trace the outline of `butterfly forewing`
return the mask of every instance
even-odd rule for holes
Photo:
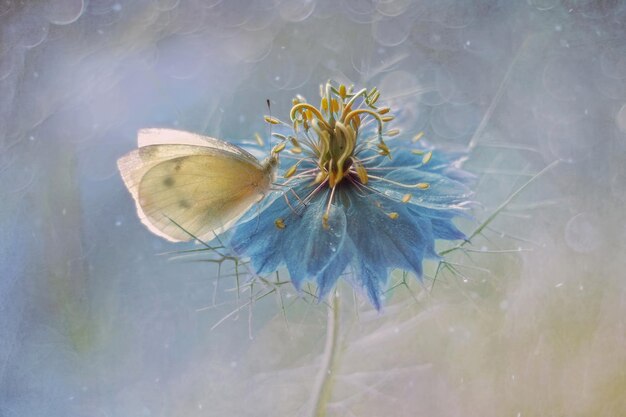
[[[198,146],[190,144],[156,144],[142,147],[121,158],[118,165],[125,183],[136,201],[138,214],[144,224],[154,233],[172,241],[192,240],[192,235],[204,240],[210,240],[214,235],[226,229],[236,220],[270,188],[271,174],[251,155],[237,147],[215,139],[210,139],[216,143],[206,142],[207,146]]]

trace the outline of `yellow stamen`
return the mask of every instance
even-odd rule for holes
[[[345,99],[346,95],[346,89],[345,85],[341,84],[339,87],[339,94],[342,99]]]
[[[321,183],[326,180],[327,176],[328,176],[326,172],[325,171],[322,171],[318,172],[314,181],[314,183]]]
[[[264,116],[264,119],[267,123],[276,125],[279,124],[280,124],[280,122],[279,120],[269,116]]]
[[[397,136],[400,132],[400,130],[398,129],[393,129],[386,132],[385,135],[389,137]]]
[[[355,161],[354,160],[353,164],[355,167],[356,172],[359,179],[362,184],[367,184],[369,180],[368,176],[367,171],[359,162]]]
[[[412,196],[410,193],[408,193],[404,195],[401,200],[403,204],[404,203],[408,203],[411,200]]]
[[[331,207],[334,195],[336,188],[337,187],[333,186],[332,187],[328,203],[324,214],[322,220],[324,229],[328,229],[329,227],[328,220]]]
[[[289,178],[294,175],[297,169],[298,164],[294,164],[294,165],[287,169],[284,174],[283,177],[285,178]]]
[[[278,144],[273,148],[272,153],[276,153],[275,154],[279,153],[286,148],[286,143],[284,142]]]
[[[322,217],[322,224],[324,229],[329,229],[328,218],[329,220],[329,215],[328,213],[324,213]]]
[[[389,112],[390,110],[390,108],[388,107],[383,107],[378,110],[378,113],[381,115],[383,115]]]
[[[388,217],[393,220],[396,220],[399,216],[400,215],[396,212],[390,212],[392,213],[388,213]]]
[[[386,116],[382,117],[382,121],[385,122],[389,122],[395,119],[395,116],[389,115],[391,116]]]
[[[330,129],[330,127],[325,120],[324,117],[318,109],[311,105],[307,103],[301,103],[292,107],[290,114],[290,119],[295,122],[295,117],[296,113],[302,109],[306,109],[311,112],[311,116],[308,120],[313,120],[313,115],[322,123]]]
[[[369,175],[369,178],[372,179],[379,180],[399,187],[412,189],[414,188],[425,189],[429,188],[429,184],[428,183],[406,184],[405,184],[395,181],[382,177],[379,176]]]
[[[272,133],[272,137],[273,136],[283,141],[287,140],[287,137],[281,134],[277,133]]]
[[[416,142],[420,140],[424,135],[424,131],[419,132],[417,135],[416,134],[412,140],[414,142]]]
[[[380,150],[379,154],[383,156],[388,156],[390,155],[390,151],[388,147],[384,142],[381,142],[377,144],[377,146]]]
[[[339,104],[336,99],[332,99],[331,102],[331,106],[332,112],[338,112],[339,108]]]
[[[277,218],[274,223],[275,223],[275,227],[279,229],[285,229],[286,226],[283,219],[281,218]]]
[[[323,97],[321,101],[321,107],[323,111],[328,111],[328,101],[326,97]]]
[[[292,147],[291,149],[290,147],[290,152],[294,154],[301,154],[302,152],[302,148],[300,147]]]
[[[430,151],[425,154],[424,155],[422,159],[422,164],[426,164],[431,160],[432,156],[432,151]]]
[[[371,107],[372,106],[376,103],[376,102],[380,96],[380,93],[377,91],[375,91],[370,97],[369,103]]]

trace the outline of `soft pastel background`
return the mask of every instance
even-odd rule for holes
[[[400,126],[409,138],[423,129],[430,144],[455,149],[472,149],[467,167],[478,175],[476,218],[482,221],[516,189],[551,162],[560,161],[512,201],[468,251],[451,256],[457,271],[443,270],[433,284],[434,263],[428,264],[424,285],[400,286],[390,293],[382,316],[342,286],[341,343],[328,416],[626,416],[626,98],[626,2],[578,0],[423,1],[397,0],[133,0],[0,0],[0,417],[64,416],[299,416],[305,411],[324,345],[326,306],[307,303],[289,291],[262,299],[212,327],[250,297],[245,291],[238,302],[228,264],[216,286],[217,266],[156,255],[190,246],[170,244],[150,234],[138,221],[131,199],[116,171],[116,159],[134,147],[137,128],[153,126],[176,127],[237,141],[268,132],[262,122],[266,98],[272,99],[274,115],[284,118],[296,92],[315,99],[319,84],[330,78],[363,86],[378,86],[389,103],[406,111]],[[459,225],[469,233],[477,224],[462,221]]]

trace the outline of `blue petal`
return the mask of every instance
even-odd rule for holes
[[[438,239],[455,240],[464,239],[466,238],[465,234],[458,229],[450,220],[438,219],[432,219],[431,222],[434,236]]]
[[[283,239],[279,229],[275,227],[275,219],[282,218],[289,214],[289,209],[284,203],[280,197],[276,198],[274,195],[274,200],[259,212],[256,217],[251,216],[247,221],[239,224],[230,239],[230,245],[236,254],[250,257],[253,269],[259,274],[267,274],[276,270],[282,261],[283,254],[282,249]]]
[[[323,300],[334,286],[339,278],[353,258],[355,254],[355,250],[353,245],[349,238],[345,238],[342,247],[333,260],[316,278],[318,300]]]
[[[230,240],[230,245],[236,254],[250,257],[254,270],[259,274],[267,274],[276,270],[280,265],[285,264],[295,287],[299,289],[304,280],[318,276],[341,250],[346,228],[346,218],[343,210],[334,205],[329,210],[328,229],[324,228],[322,218],[326,209],[325,202],[326,193],[322,192],[317,195],[304,207],[300,206],[298,210],[289,206],[283,197],[274,198],[256,217],[251,216],[246,222],[240,224],[235,230]],[[307,183],[294,188],[297,195],[305,196],[311,188]],[[275,222],[279,218],[283,220],[286,228],[282,229],[277,228]],[[298,205],[296,200],[292,205]]]
[[[285,262],[295,287],[299,290],[303,281],[309,278],[316,277],[334,258],[340,250],[345,236],[346,226],[346,218],[343,210],[332,204],[329,214],[328,228],[323,227],[323,216],[326,210],[325,199],[319,196],[308,205],[301,216],[290,221],[282,232],[289,231],[283,235],[283,246],[285,253]]]
[[[387,279],[387,269],[383,265],[366,262],[364,258],[357,261],[354,270],[354,276],[350,279],[357,287],[365,291],[366,294],[373,306],[378,310],[382,308],[381,298]]]
[[[347,233],[354,244],[357,257],[364,263],[370,265],[380,265],[386,268],[400,268],[412,271],[419,277],[422,273],[422,262],[424,255],[434,253],[434,239],[429,219],[418,216],[412,215],[405,204],[387,200],[376,195],[362,196],[355,192],[347,193],[349,201],[346,216],[348,220]],[[387,215],[392,211],[398,214],[397,219],[392,219]],[[378,270],[370,266],[369,271]]]
[[[467,202],[472,193],[466,185],[462,183],[448,178],[440,174],[421,171],[409,168],[401,168],[388,173],[384,178],[407,185],[411,185],[422,182],[429,184],[429,188],[425,189],[412,189],[379,180],[371,182],[371,186],[381,191],[386,195],[397,200],[401,200],[404,195],[408,193],[412,194],[413,198],[408,203],[434,209],[442,209],[447,210],[456,209],[460,211],[465,210],[463,205]]]

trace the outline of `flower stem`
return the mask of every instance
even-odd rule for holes
[[[325,417],[327,414],[327,406],[331,396],[335,367],[337,359],[339,340],[339,312],[340,306],[338,294],[334,293],[331,296],[330,305],[327,316],[327,324],[326,339],[321,366],[316,378],[307,415],[310,417]]]

